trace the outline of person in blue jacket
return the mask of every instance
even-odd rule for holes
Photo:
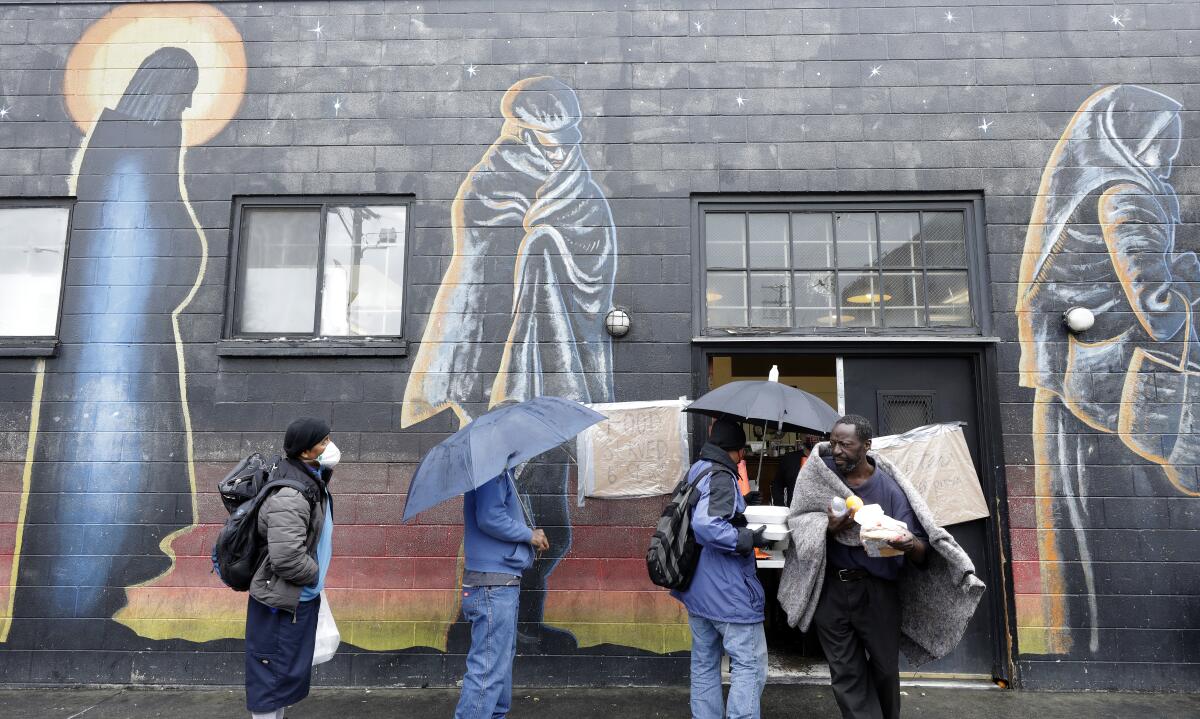
[[[767,546],[762,527],[755,531],[748,530],[743,514],[746,504],[737,487],[737,463],[744,459],[746,438],[740,424],[727,420],[715,421],[697,462],[689,470],[688,481],[697,482],[701,495],[693,511],[691,525],[702,552],[688,588],[671,593],[687,607],[692,638],[690,702],[693,719],[759,719],[760,699],[767,675],[767,646],[763,626],[765,593],[756,575],[754,548]],[[723,652],[729,654],[731,679],[727,711],[723,701],[720,664]]]
[[[512,670],[515,651],[521,575],[533,562],[535,549],[540,552],[550,548],[543,529],[530,528],[510,471],[505,472],[464,495],[464,553],[465,565],[462,582],[462,613],[471,626],[471,642],[459,701],[454,715],[455,719],[501,719],[507,715],[511,704]]]

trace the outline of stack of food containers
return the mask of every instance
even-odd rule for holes
[[[761,568],[782,568],[784,563],[783,550],[787,548],[789,541],[789,534],[786,524],[786,520],[790,509],[786,507],[755,505],[746,507],[744,514],[747,521],[747,527],[754,532],[760,527],[766,526],[763,536],[772,542],[771,546],[766,550],[767,558],[758,553],[757,566]]]

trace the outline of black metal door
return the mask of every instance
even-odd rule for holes
[[[972,359],[965,357],[908,357],[872,358],[845,357],[843,368],[846,412],[865,416],[871,421],[878,435],[897,434],[927,423],[961,420],[967,423],[964,433],[978,472],[982,477],[981,456],[978,432],[980,424],[979,404]],[[950,654],[937,661],[917,668],[904,666],[905,670],[964,675],[991,675],[993,670],[993,635],[997,628],[986,596],[981,602],[958,647]],[[989,576],[987,519],[980,519],[947,528],[972,559],[978,575],[992,591],[1000,591],[1000,583]]]

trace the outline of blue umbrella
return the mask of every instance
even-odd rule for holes
[[[571,400],[554,397],[539,397],[521,403],[500,407],[476,419],[436,446],[427,454],[418,467],[409,488],[403,516],[403,522],[444,501],[476,488],[516,466],[573,438],[586,428],[603,420],[605,416]]]

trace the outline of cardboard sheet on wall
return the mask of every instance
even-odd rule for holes
[[[689,444],[686,415],[682,411],[688,402],[682,398],[678,400],[594,404],[589,406],[609,418],[581,432],[577,440],[579,472],[578,503],[583,506],[585,497],[608,498],[630,498],[662,495],[670,492],[689,466]]]
[[[894,463],[905,473],[925,499],[940,526],[946,526],[986,517],[989,513],[978,476],[960,423],[954,422],[919,427],[903,434],[878,437],[872,441],[872,449]]]

